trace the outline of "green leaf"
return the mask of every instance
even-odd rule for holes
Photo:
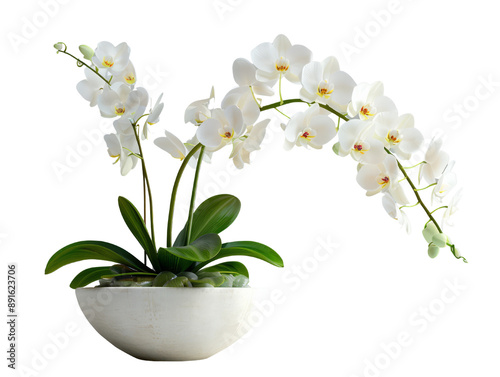
[[[202,262],[210,259],[217,255],[217,254],[221,248],[221,242],[220,237],[216,234],[206,234],[193,241],[190,245],[184,246],[164,248],[160,248],[159,253],[160,261],[166,258],[165,254],[169,253],[185,260],[198,262]]]
[[[113,244],[99,241],[80,241],[66,246],[55,253],[49,260],[45,270],[45,274],[49,274],[68,264],[84,260],[92,259],[109,261],[125,265],[140,271],[155,272],[127,251]]]
[[[159,271],[160,267],[157,254],[156,249],[147,229],[143,219],[139,212],[131,202],[125,198],[120,196],[118,200],[120,211],[125,222],[129,229],[143,248],[145,251],[154,268]]]
[[[249,241],[237,241],[223,244],[218,254],[213,258],[197,265],[192,271],[195,272],[197,271],[209,263],[215,260],[226,257],[235,256],[247,256],[257,258],[278,267],[283,267],[283,260],[276,251],[265,245],[257,242]]]
[[[140,272],[129,272],[125,273],[120,273],[118,274],[114,273],[106,275],[103,276],[103,278],[125,277],[137,276],[142,277],[140,276],[149,277],[156,277],[157,275],[156,273]]]
[[[182,259],[170,253],[164,248],[159,248],[158,254],[159,262],[162,271],[170,271],[177,274],[188,269],[194,262],[188,260]]]
[[[191,235],[191,239],[196,239],[206,234],[213,233],[218,234],[224,230],[232,224],[238,215],[241,207],[241,202],[234,196],[227,194],[222,194],[211,197],[203,202],[194,212],[193,217]],[[187,224],[179,234],[173,246],[183,246],[187,244],[186,236]]]
[[[74,289],[86,286],[87,285],[102,278],[104,275],[108,275],[112,273],[110,266],[104,267],[95,267],[84,270],[75,277],[70,284],[70,287]]]
[[[239,262],[232,261],[230,262],[226,262],[205,268],[199,271],[200,273],[207,272],[219,272],[223,274],[243,275],[249,277],[248,271],[245,265]]]

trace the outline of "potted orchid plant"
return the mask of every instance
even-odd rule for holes
[[[249,298],[247,286],[249,274],[243,263],[235,261],[216,263],[222,258],[237,256],[253,257],[283,268],[283,260],[271,247],[252,241],[222,242],[219,234],[236,220],[241,204],[235,196],[224,194],[211,197],[195,208],[198,179],[201,165],[217,152],[232,147],[229,157],[239,169],[250,163],[250,153],[260,150],[270,119],[260,117],[275,111],[281,115],[285,149],[301,148],[321,149],[338,136],[332,147],[334,153],[343,157],[350,156],[357,164],[357,182],[369,196],[381,195],[384,210],[409,231],[407,208],[421,207],[427,218],[423,231],[429,256],[434,259],[442,248],[449,248],[454,257],[466,261],[443,229],[456,209],[460,191],[447,203],[448,193],[454,190],[457,181],[452,162],[443,150],[441,139],[426,140],[415,126],[412,114],[399,114],[393,101],[385,95],[382,82],[357,84],[348,73],[341,71],[337,59],[331,56],[321,61],[313,61],[311,51],[303,45],[292,45],[286,36],[278,35],[273,41],[260,44],[251,51],[251,61],[241,58],[234,60],[233,73],[237,86],[225,95],[219,108],[213,108],[214,92],[208,98],[192,102],[185,111],[185,121],[196,127],[193,137],[184,143],[169,131],[153,143],[181,162],[174,181],[168,214],[167,237],[165,246],[158,246],[155,237],[153,199],[142,143],[147,141],[151,126],[158,123],[164,106],[161,95],[151,107],[148,91],[136,85],[136,73],[130,58],[130,48],[125,42],[115,46],[108,42],[100,42],[95,49],[80,45],[81,59],[70,53],[64,43],[55,44],[56,51],[76,60],[78,67],[84,67],[85,79],[76,84],[78,92],[106,118],[114,118],[115,133],[105,136],[109,154],[119,166],[123,176],[140,164],[144,190],[142,215],[132,202],[122,197],[118,198],[119,209],[127,226],[139,243],[144,253],[144,263],[120,246],[101,241],[81,241],[63,247],[50,258],[45,273],[51,273],[65,265],[82,260],[95,259],[116,263],[112,265],[85,269],[69,285],[76,289],[80,305],[86,313],[91,296],[108,292],[117,303],[116,293],[125,290],[137,300],[147,291],[142,307],[161,306],[162,302],[170,300],[169,311],[182,305],[192,293],[199,302],[215,292],[240,292],[244,297],[224,321],[231,322],[232,332],[236,331],[248,308]],[[98,310],[93,306],[87,316],[97,331],[121,349],[137,357],[155,360],[187,360],[207,357],[230,344],[193,346],[192,342],[168,351],[164,340],[148,349],[138,349],[123,333],[133,325],[127,313],[122,326],[111,332],[109,322],[136,302],[124,300],[117,304],[120,309]],[[194,167],[194,178],[188,215],[185,225],[175,239],[172,232],[177,190],[187,164]],[[297,97],[284,99],[281,86],[284,80],[301,86]],[[304,111],[287,115],[287,104],[304,104]],[[168,326],[154,331],[181,331],[170,320]],[[428,147],[423,161],[414,160],[424,146]],[[276,100],[263,105],[262,97],[276,96]],[[98,280],[98,288],[82,288]],[[212,323],[220,313],[206,315]],[[167,297],[165,292],[175,292],[176,297]],[[158,338],[158,333],[148,333],[148,337]],[[424,201],[424,193],[429,193],[429,201]],[[442,222],[436,218],[441,211]],[[151,296],[153,291],[163,296]],[[180,335],[170,333],[166,338]]]

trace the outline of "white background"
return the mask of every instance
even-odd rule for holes
[[[18,263],[19,365],[32,372],[20,375],[63,376],[158,374],[215,376],[236,373],[242,376],[264,375],[387,376],[498,376],[499,282],[497,153],[499,136],[498,107],[500,84],[498,37],[500,30],[497,14],[486,0],[470,2],[444,1],[320,1],[202,0],[181,2],[125,1],[26,1],[11,3],[1,13],[3,34],[2,57],[1,215],[0,222],[2,272],[13,262]],[[402,114],[410,111],[426,137],[444,133],[446,151],[452,155],[464,194],[454,227],[447,231],[470,263],[465,265],[445,250],[434,260],[429,259],[420,230],[424,221],[418,208],[407,210],[414,223],[410,237],[383,211],[379,197],[367,198],[355,181],[355,162],[335,156],[328,147],[321,151],[281,149],[282,135],[275,131],[252,165],[233,175],[227,172],[229,149],[218,153],[213,164],[203,166],[201,186],[239,196],[243,204],[239,219],[224,234],[224,240],[252,239],[269,244],[282,254],[287,268],[280,270],[259,261],[247,261],[263,309],[256,315],[254,331],[237,345],[205,361],[178,363],[147,362],[134,359],[111,346],[93,330],[80,313],[69,283],[75,274],[96,262],[74,264],[45,277],[46,260],[60,247],[79,240],[98,239],[116,243],[141,255],[138,247],[121,220],[115,199],[119,194],[141,203],[140,169],[123,179],[99,136],[100,115],[81,98],[74,87],[84,74],[71,59],[55,53],[52,44],[63,40],[75,54],[80,43],[95,46],[102,40],[129,43],[139,79],[155,98],[164,92],[165,109],[154,135],[161,136],[164,127],[185,138],[193,134],[193,127],[183,123],[184,108],[192,101],[207,97],[213,84],[219,101],[233,85],[231,68],[234,58],[250,56],[250,50],[262,42],[272,41],[279,32],[312,49],[316,61],[334,54],[357,82],[381,80]],[[158,239],[165,237],[166,208],[177,162],[150,145],[146,151],[154,193]],[[54,166],[66,163],[82,145],[89,146],[63,175],[55,173]],[[324,242],[334,243],[330,255],[319,263],[314,252]],[[54,337],[69,328],[73,330],[47,361],[47,349],[54,350]],[[283,299],[270,305],[268,300],[273,289],[281,293]],[[466,107],[465,113],[451,121],[450,117],[456,106]],[[190,178],[186,180],[180,200],[187,200]],[[408,337],[402,346],[393,346],[402,332]],[[290,86],[286,98],[297,97],[298,87]],[[7,347],[6,335],[1,337],[1,350]],[[176,228],[184,221],[180,210]],[[0,369],[7,370],[4,356]],[[424,319],[423,309],[432,315]]]

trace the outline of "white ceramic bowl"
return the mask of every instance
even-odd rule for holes
[[[139,359],[161,361],[181,361],[205,359],[211,356],[232,344],[246,333],[249,327],[246,320],[251,308],[252,296],[252,288],[177,288],[155,287],[112,287],[108,288],[76,288],[76,294],[81,310],[98,333],[119,349]]]

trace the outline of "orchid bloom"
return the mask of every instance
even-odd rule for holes
[[[283,77],[293,83],[299,83],[301,78],[302,70],[305,65],[311,61],[312,54],[309,49],[301,45],[292,45],[287,37],[283,35],[278,35],[272,43],[266,42],[259,45],[251,51],[251,57],[253,62],[257,68],[256,77],[259,81],[268,82],[271,86],[275,84],[277,80]]]
[[[449,160],[449,155],[441,149],[443,143],[442,139],[438,138],[433,138],[430,143],[425,155],[424,159],[426,163],[421,165],[419,175],[419,179],[424,178],[427,183],[430,184],[435,183],[436,181],[441,175],[448,164]]]
[[[371,84],[361,83],[355,87],[352,94],[352,100],[347,109],[349,117],[354,117],[359,116],[359,119],[364,120],[373,120],[379,114],[386,112],[396,111],[396,107],[392,100],[383,95],[384,91],[384,85],[380,82],[375,82]]]
[[[229,158],[232,158],[235,165],[238,169],[242,169],[244,167],[244,163],[250,164],[250,153],[254,151],[260,150],[260,146],[265,137],[266,128],[270,121],[270,119],[266,119],[258,123],[253,126],[249,126],[243,140],[238,140],[233,143],[233,150]]]
[[[340,70],[338,61],[335,57],[331,56],[320,62],[311,62],[305,65],[302,72],[302,88],[300,92],[300,98],[307,102],[316,102],[321,104],[328,105],[337,110],[345,112],[350,101],[353,90],[356,85],[350,75]]]
[[[238,138],[244,133],[245,129],[243,121],[243,117],[240,109],[236,106],[232,105],[223,110],[221,109],[214,109],[212,112],[212,117],[204,121],[199,127],[196,134],[199,141],[208,148],[220,149],[227,144]]]
[[[117,73],[113,76],[113,83],[118,82],[123,82],[133,87],[135,85],[136,81],[136,74],[135,69],[131,61],[129,61],[126,67],[121,71]]]
[[[390,217],[399,221],[399,223],[404,230],[409,234],[411,231],[411,225],[408,217],[405,212],[402,211],[397,203],[390,193],[386,192],[382,198],[382,203],[384,208]]]
[[[410,114],[404,114],[398,117],[397,112],[386,112],[379,115],[376,122],[376,133],[383,141],[385,147],[389,149],[403,159],[407,160],[411,158],[411,154],[419,150],[423,142],[423,136],[419,130],[414,127],[414,117]]]
[[[285,149],[290,150],[296,145],[297,146],[311,147],[315,149],[321,149],[323,145],[327,143],[334,138],[337,132],[336,129],[336,124],[318,104],[314,104],[305,111],[295,114],[288,123],[285,129]]]
[[[102,116],[108,118],[113,118],[117,116],[121,116],[125,114],[131,102],[127,102],[132,89],[128,85],[118,82],[110,86],[104,86],[102,94],[98,98],[97,103]]]
[[[163,92],[158,98],[154,106],[150,109],[149,114],[147,118],[143,128],[142,139],[147,139],[150,125],[153,125],[159,122],[159,118],[162,111],[164,107],[164,103],[160,101],[162,100]]]
[[[165,137],[161,137],[154,140],[154,144],[168,153],[173,157],[182,160],[184,159],[187,153],[186,147],[184,145],[176,136],[169,132],[165,130]]]
[[[239,86],[228,92],[222,101],[222,107],[223,109],[229,106],[234,105],[238,106],[242,111],[244,122],[247,124],[253,124],[258,118],[260,114],[260,106],[255,97],[256,94],[261,95],[270,96],[274,94],[273,90],[270,87],[256,79],[256,73],[257,69],[252,63],[245,59],[241,58],[235,60],[233,64],[233,74],[235,81]]]
[[[107,69],[112,74],[118,74],[122,72],[127,66],[129,62],[130,48],[125,42],[121,43],[115,47],[114,45],[106,41],[104,41],[99,43],[96,49],[92,58],[92,63],[100,69]]]
[[[107,86],[107,84],[91,70],[85,67],[84,71],[86,79],[79,82],[76,87],[79,93],[85,100],[89,101],[91,107],[94,107],[97,103],[99,97],[103,91],[104,86]]]
[[[441,202],[448,193],[455,187],[457,183],[457,179],[456,175],[452,170],[454,166],[454,161],[451,161],[446,167],[441,176],[437,181],[434,187],[432,195],[431,200],[435,198]]]
[[[338,152],[339,156],[345,156],[349,154],[357,161],[363,163],[378,164],[383,162],[387,155],[384,149],[384,145],[381,141],[374,138],[371,125],[371,123],[355,119],[347,122],[342,125],[339,130],[339,142],[340,148]]]
[[[208,109],[209,103],[215,98],[213,86],[209,98],[204,99],[192,102],[186,109],[184,119],[185,123],[191,123],[198,127],[201,124],[206,120],[211,117],[211,112],[209,108]]]
[[[452,220],[451,219],[452,215],[459,210],[458,205],[461,199],[462,195],[462,189],[459,189],[453,196],[450,201],[450,202],[447,206],[443,215],[443,220],[442,218],[443,224],[447,225],[452,226],[454,225]]]
[[[139,153],[138,145],[134,135],[107,134],[104,137],[106,143],[108,147],[108,153],[111,157],[116,158],[115,164],[120,160],[120,171],[123,176],[127,175],[136,165],[138,160],[137,154]]]
[[[135,124],[140,117],[144,114],[148,102],[149,96],[147,92],[144,88],[140,87],[131,92],[128,97],[125,106],[125,111],[123,115],[118,119],[113,122],[113,126],[118,133],[125,134],[129,134],[135,131],[133,129],[130,124]]]
[[[396,202],[402,204],[408,204],[408,201],[401,186],[398,181],[398,177],[399,171],[396,158],[392,155],[387,155],[383,163],[375,165],[371,164],[362,165],[358,172],[356,179],[358,183],[363,189],[367,190],[367,196],[372,196],[380,192],[389,192]]]

